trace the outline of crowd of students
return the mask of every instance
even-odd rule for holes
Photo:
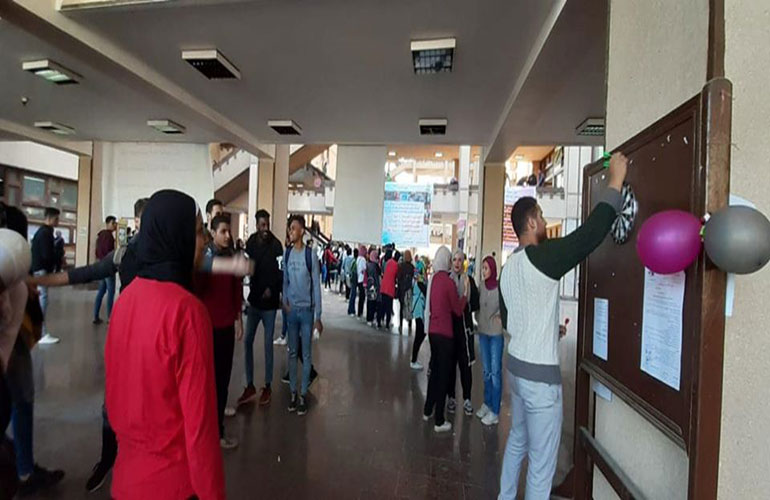
[[[222,450],[239,444],[225,434],[225,417],[236,412],[226,406],[236,340],[244,340],[246,385],[237,406],[255,402],[253,344],[259,324],[264,324],[265,378],[258,404],[269,406],[272,392],[274,326],[280,309],[288,345],[289,412],[308,413],[307,393],[316,375],[312,362],[313,338],[322,333],[322,284],[339,283],[348,301],[348,313],[363,321],[364,304],[368,325],[391,329],[394,301],[399,303],[399,333],[416,326],[410,368],[422,371],[417,355],[426,336],[430,343],[429,383],[422,416],[440,435],[453,429],[445,414],[459,410],[455,392],[458,368],[462,394],[462,409],[468,416],[475,414],[470,394],[477,335],[483,367],[483,404],[475,413],[485,426],[499,423],[504,371],[511,394],[512,424],[505,451],[500,482],[500,499],[516,498],[522,461],[528,456],[527,498],[549,498],[561,433],[562,400],[557,341],[567,332],[559,323],[559,280],[603,241],[616,215],[628,161],[618,153],[610,159],[608,188],[582,227],[562,239],[547,240],[542,211],[534,198],[523,198],[514,205],[510,216],[521,245],[498,274],[494,255],[482,259],[480,287],[476,284],[462,251],[440,247],[431,262],[391,248],[326,247],[320,256],[306,242],[304,217],[289,218],[286,248],[270,231],[270,215],[262,209],[256,215],[257,230],[245,244],[245,256],[235,250],[222,203],[214,199],[206,206],[206,223],[191,196],[165,189],[135,203],[135,236],[119,248],[105,240],[97,263],[57,273],[47,253],[57,214],[49,210],[46,223],[28,246],[25,214],[12,207],[0,207],[0,430],[13,423],[14,442],[0,442],[0,485],[5,492],[33,492],[58,483],[65,472],[45,469],[34,461],[32,447],[34,388],[30,351],[47,333],[44,321],[49,287],[101,281],[119,274],[122,292],[110,313],[105,354],[105,401],[103,412],[101,455],[85,488],[96,491],[113,468],[112,496],[116,498],[225,498]],[[242,277],[250,276],[245,328],[242,317]],[[511,337],[505,349],[503,332]],[[109,217],[107,230],[115,224]]]

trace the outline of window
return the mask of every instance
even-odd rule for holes
[[[61,194],[61,206],[64,208],[69,208],[73,209],[77,208],[77,201],[78,195],[77,188],[77,184],[71,183],[63,183]]]
[[[42,178],[24,175],[23,180],[23,199],[24,203],[44,204],[46,201],[46,181]]]

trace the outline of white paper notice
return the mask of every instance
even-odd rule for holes
[[[612,394],[611,390],[596,379],[592,379],[592,387],[594,392],[600,397],[608,401],[612,402]]]
[[[645,268],[642,339],[641,346],[641,370],[677,390],[680,390],[680,381],[682,346],[682,322],[685,285],[685,272],[668,275],[659,275]]]
[[[599,298],[595,298],[594,309],[593,342],[593,354],[598,357],[606,361],[608,358],[608,327],[609,303],[608,299]]]

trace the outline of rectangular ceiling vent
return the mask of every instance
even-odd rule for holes
[[[176,135],[184,133],[186,129],[185,127],[177,123],[167,119],[158,119],[154,120],[148,120],[147,123],[148,126],[156,130],[165,134]]]
[[[82,77],[73,71],[68,69],[53,61],[46,59],[41,60],[22,62],[22,69],[38,76],[48,81],[58,85],[62,85],[75,84],[79,83]]]
[[[576,129],[576,134],[580,136],[588,136],[593,137],[605,135],[605,120],[602,118],[586,118]]]
[[[208,49],[206,50],[186,50],[182,52],[182,58],[209,79],[241,79],[241,72],[223,55],[216,49]]]
[[[447,122],[448,123],[446,119],[420,119],[419,122],[420,135],[446,135]]]
[[[280,135],[301,135],[301,127],[292,120],[268,120],[268,125]]]
[[[451,72],[453,68],[454,54],[456,43],[456,38],[446,38],[446,39],[415,41],[411,41],[411,47],[414,70],[415,74],[431,74],[447,72]]]
[[[39,121],[34,123],[34,127],[44,130],[49,131],[55,134],[62,135],[71,135],[75,133],[75,130],[71,127],[56,122],[48,121]]]

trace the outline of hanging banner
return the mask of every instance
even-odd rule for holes
[[[536,186],[506,186],[504,193],[503,220],[503,229],[502,240],[504,257],[513,252],[519,246],[518,238],[513,229],[511,218],[511,211],[514,205],[520,198],[527,197],[531,197],[536,198]]]
[[[430,239],[431,197],[433,189],[432,185],[406,184],[401,184],[394,182],[385,182],[383,218],[382,244],[394,244],[399,248],[422,247],[429,247]]]

